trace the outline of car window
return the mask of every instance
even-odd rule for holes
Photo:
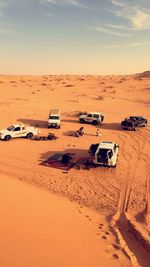
[[[53,115],[49,117],[51,118],[49,119],[58,120],[59,120],[59,116],[55,116]]]
[[[88,116],[86,117],[92,118],[92,114],[88,114]]]
[[[17,127],[13,130],[16,131],[20,131],[22,129],[19,127]]]
[[[7,130],[10,131],[14,130],[14,126],[13,125],[9,127],[8,126]]]
[[[113,155],[113,151],[111,150],[110,149],[107,153],[108,157],[111,159]]]
[[[99,118],[99,115],[98,114],[94,114],[93,118],[94,117],[95,118]]]

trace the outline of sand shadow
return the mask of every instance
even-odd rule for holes
[[[95,134],[86,133],[83,135],[88,136],[98,136]]]
[[[28,119],[18,119],[18,123],[19,122],[31,125],[32,126],[40,128],[48,128],[47,123],[47,121],[38,120]]]
[[[63,119],[60,121],[70,123],[76,123],[80,124],[79,120],[67,119]]]
[[[89,156],[88,151],[84,149],[77,149],[73,148],[69,148],[67,149],[66,149],[62,151],[48,151],[44,153],[41,154],[40,158],[40,162],[44,160],[46,160],[50,157],[55,154],[68,154],[68,153],[72,155],[73,160],[77,160],[81,157],[86,157],[88,158]],[[69,143],[68,145],[70,145]]]
[[[101,126],[96,128],[100,128],[110,130],[115,130],[120,131],[121,129],[121,124],[119,123],[103,123],[100,125]]]
[[[96,134],[84,133],[84,135],[79,137],[76,136],[76,133],[79,128],[78,129],[73,131],[69,131],[63,132],[64,137],[65,136],[68,136],[78,138],[84,138],[84,136],[96,136]]]
[[[59,154],[61,155],[63,154],[67,154],[71,156],[71,160],[70,162],[74,163],[73,169],[74,168],[79,170],[82,169],[90,170],[95,169],[99,169],[103,168],[108,169],[112,167],[107,166],[94,164],[91,160],[91,158],[88,152],[88,150],[83,149],[69,148],[62,151],[47,151],[46,153],[42,153],[40,158],[39,160],[39,164],[41,165],[45,165],[44,163],[50,159],[52,157]],[[69,146],[71,145],[69,144],[68,144]]]
[[[76,135],[76,131],[71,130],[69,131],[63,132],[64,137],[65,136],[76,137],[77,139]]]
[[[145,209],[137,214],[135,216],[136,221],[140,223],[145,223],[146,219],[145,221],[147,210],[146,206]]]

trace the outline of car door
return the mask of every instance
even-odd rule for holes
[[[94,114],[93,116],[93,120],[98,121],[96,122],[100,122],[100,118],[99,114]]]
[[[138,122],[139,126],[144,126],[144,121],[143,117],[138,117]]]
[[[93,121],[93,117],[92,114],[88,114],[86,119],[86,123],[87,122],[91,123]]]
[[[118,149],[115,143],[112,151],[113,152],[112,155],[112,161],[113,165],[116,164],[117,159]]]
[[[18,126],[14,128],[13,133],[13,137],[18,137],[22,136],[22,134],[21,127]]]

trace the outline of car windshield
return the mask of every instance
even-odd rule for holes
[[[12,125],[13,126],[9,126],[7,129],[8,131],[12,131],[15,127]]]
[[[98,157],[104,159],[109,158],[107,157],[111,158],[113,154],[112,150],[110,149],[100,149],[98,153]]]
[[[55,120],[59,120],[59,116],[50,116],[50,119]]]
[[[131,122],[126,121],[125,123],[124,121],[122,125],[129,127],[133,127],[134,126],[134,122],[131,121]]]

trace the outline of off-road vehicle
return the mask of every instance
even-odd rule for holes
[[[92,144],[89,149],[89,152],[91,156],[92,160],[93,163],[97,165],[98,165],[110,166],[115,167],[116,165],[118,155],[118,151],[119,145],[117,143],[109,141],[103,141],[97,144]]]
[[[139,127],[143,127],[147,126],[148,120],[145,118],[141,116],[131,116],[127,118],[126,119],[126,120],[130,120],[131,121],[137,122],[138,126]]]
[[[79,119],[80,123],[90,123],[94,125],[101,124],[99,123],[103,122],[104,119],[104,115],[102,113],[96,112],[92,112],[85,114],[81,115]]]
[[[49,113],[48,122],[48,128],[60,128],[61,124],[60,115],[60,113],[59,109],[51,109]]]
[[[38,134],[39,132],[40,131],[36,128],[31,126],[25,126],[22,124],[16,124],[12,125],[5,129],[0,130],[0,139],[7,141],[8,141],[13,138],[21,137],[25,137],[29,139],[31,139],[33,136]]]

